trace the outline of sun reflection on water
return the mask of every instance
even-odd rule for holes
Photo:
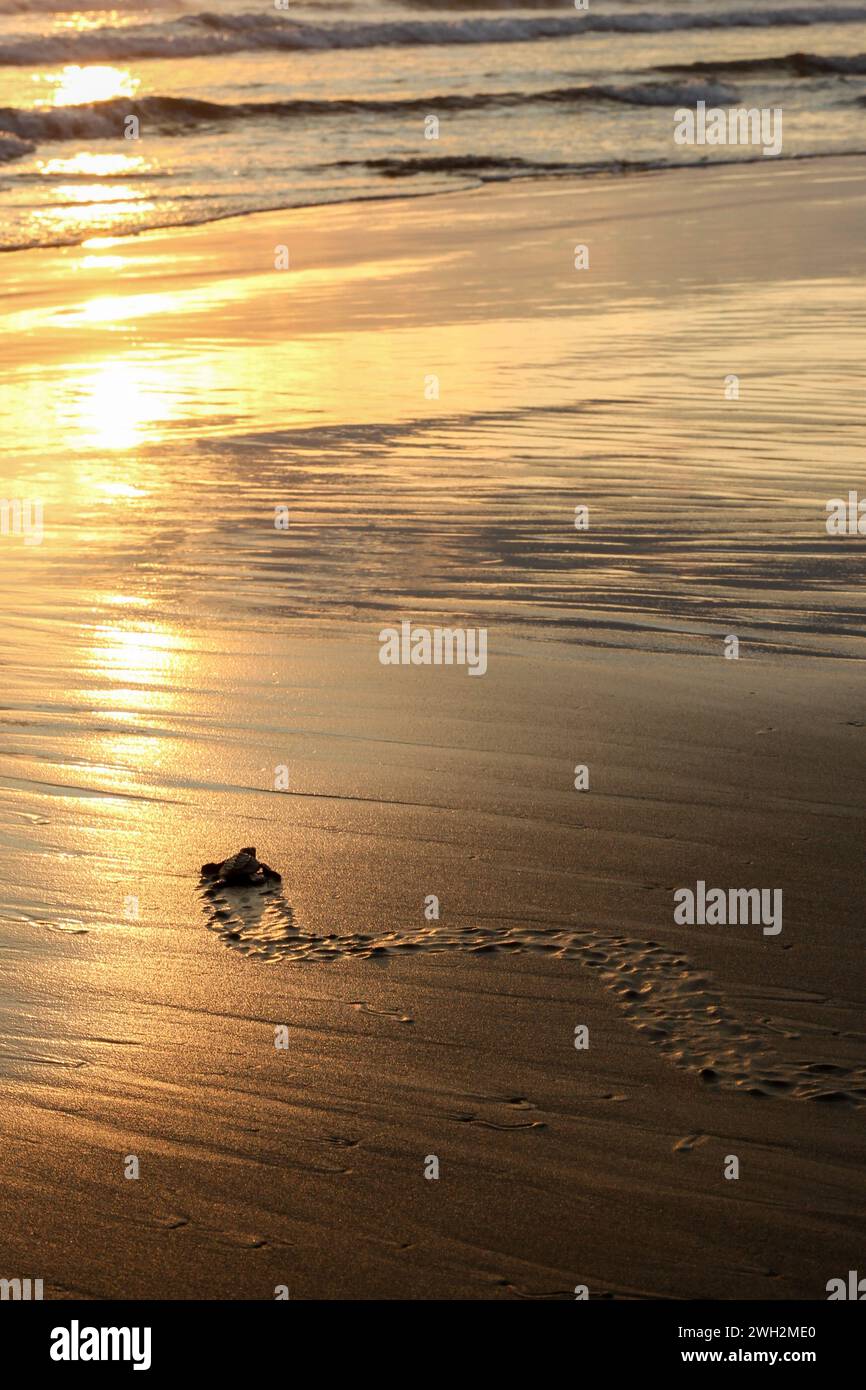
[[[78,65],[67,65],[58,73],[42,74],[43,81],[54,86],[52,101],[55,106],[71,106],[109,100],[119,97],[133,97],[141,82],[126,69],[107,65],[82,66]]]
[[[106,230],[115,226],[118,220],[128,216],[130,220],[130,227],[135,228],[135,219],[141,220],[156,206],[151,200],[136,197],[132,200],[112,201],[104,197],[106,190],[99,188],[100,201],[93,203],[65,203],[55,207],[38,209],[32,213],[30,221],[39,234],[50,241],[55,238]]]
[[[144,717],[170,713],[177,707],[178,692],[184,688],[189,668],[197,661],[193,643],[162,623],[150,622],[132,623],[104,623],[94,628],[86,654],[87,664],[98,685],[85,693],[91,707],[99,712],[100,720],[116,725],[118,731],[93,736],[89,752],[91,774],[102,789],[123,792],[135,784],[141,774],[152,774],[170,754],[161,740],[153,738],[144,725],[140,733],[135,732]]]
[[[147,622],[133,625],[103,624],[94,629],[94,640],[90,648],[92,663],[98,672],[114,684],[135,687],[171,683],[183,661],[188,645],[179,635],[167,627],[154,622]]]
[[[68,156],[37,160],[37,167],[41,173],[47,176],[61,176],[72,177],[76,175],[95,178],[129,176],[147,169],[148,163],[142,156],[122,153],[95,153],[82,150]]]
[[[70,204],[94,206],[121,203],[133,205],[140,201],[135,187],[129,184],[114,185],[92,184],[59,184],[54,186],[53,192],[56,197]]]
[[[159,364],[126,360],[107,360],[85,368],[66,384],[73,391],[62,407],[75,447],[127,450],[140,445],[148,433],[156,431],[175,414],[176,404],[172,397],[170,371]]]

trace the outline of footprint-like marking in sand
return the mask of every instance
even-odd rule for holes
[[[224,944],[242,954],[272,961],[287,954],[286,945],[295,938],[292,909],[281,893],[278,884],[268,882],[264,884],[210,885],[199,891],[208,927],[217,933]]]
[[[784,1097],[828,1103],[866,1104],[866,1069],[837,1066],[830,1063],[792,1061],[779,1056],[772,1045],[783,1030],[757,1021],[750,1027],[737,1019],[727,1006],[711,976],[695,967],[683,954],[653,942],[585,933],[576,935],[562,953],[594,970],[616,999],[631,1024],[676,1065],[697,1073],[707,1086],[734,1089],[758,1097]]]
[[[697,1074],[707,1087],[737,1090],[756,1097],[775,1097],[866,1106],[866,1068],[847,1068],[826,1062],[801,1062],[780,1058],[773,1048],[774,1038],[797,1036],[767,1017],[748,1026],[733,1016],[708,972],[701,971],[683,954],[658,943],[589,931],[489,925],[446,928],[439,923],[398,933],[317,936],[299,931],[279,884],[209,887],[200,891],[207,922],[228,947],[261,960],[330,961],[352,957],[372,959],[422,951],[494,952],[498,951],[541,952],[572,960],[595,973],[614,997],[631,1025],[672,1064]]]
[[[673,1147],[673,1152],[689,1152],[709,1141],[709,1136],[705,1134],[691,1134],[679,1140]]]
[[[350,1007],[358,1011],[372,1015],[391,1018],[403,1024],[413,1024],[415,1019],[401,1010],[386,1008],[377,1008],[364,1001],[349,1001]]]

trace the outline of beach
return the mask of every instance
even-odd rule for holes
[[[863,540],[827,535],[825,503],[855,487],[860,463],[864,161],[853,157],[496,185],[445,195],[293,209],[4,256],[5,496],[41,499],[43,535],[4,535],[0,958],[0,1174],[13,1217],[0,1236],[1,1272],[43,1278],[46,1299],[309,1299],[575,1299],[815,1299],[862,1259],[866,1081],[862,904]],[[473,679],[465,666],[382,665],[380,632],[402,622],[486,630],[486,673]],[[677,924],[674,891],[699,883],[782,889],[782,926]],[[278,892],[204,896],[198,866],[249,845],[284,875]]]

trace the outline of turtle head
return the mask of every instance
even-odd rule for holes
[[[218,864],[209,862],[201,866],[201,877],[210,878],[216,877],[220,866]]]
[[[254,859],[256,858],[256,849],[253,847],[244,847],[238,852],[244,855],[248,855]]]

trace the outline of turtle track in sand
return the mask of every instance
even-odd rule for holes
[[[748,1027],[730,1011],[710,974],[697,968],[683,953],[650,941],[590,931],[504,926],[446,928],[437,923],[399,933],[314,935],[299,931],[279,884],[211,887],[199,891],[206,920],[227,947],[262,961],[325,962],[351,957],[377,958],[423,952],[461,951],[468,953],[516,952],[541,953],[570,960],[596,973],[632,1026],[671,1063],[698,1075],[706,1087],[735,1090],[748,1095],[866,1106],[866,1068],[847,1068],[826,1062],[799,1062],[780,1057],[772,1047],[773,1029],[757,1021]]]

